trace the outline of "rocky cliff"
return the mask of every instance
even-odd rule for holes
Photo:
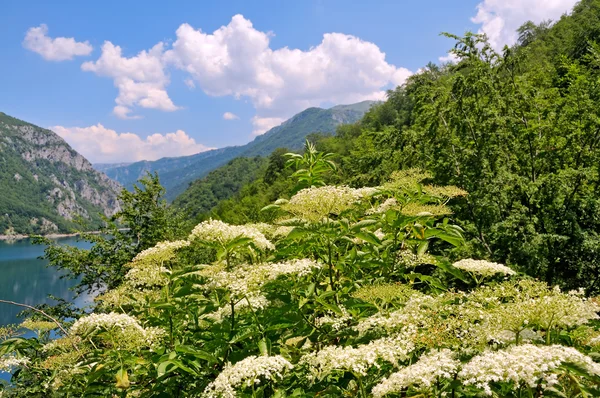
[[[0,234],[22,234],[68,232],[75,226],[75,222],[81,220],[90,229],[96,229],[101,222],[100,214],[110,216],[119,210],[117,194],[121,186],[93,168],[90,162],[74,150],[61,138],[53,132],[14,118],[0,112]]]

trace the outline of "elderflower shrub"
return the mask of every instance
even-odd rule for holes
[[[354,347],[348,346],[328,346],[316,352],[313,352],[304,356],[300,359],[299,363],[307,367],[309,374],[306,376],[311,380],[321,379],[326,376],[336,371],[349,371],[355,374],[365,376],[372,367],[379,368],[382,361],[395,365],[400,361],[406,360],[408,356],[414,349],[414,345],[402,336],[395,336],[378,339],[365,344]]]
[[[285,372],[290,370],[294,367],[288,360],[281,356],[249,356],[242,360],[232,365],[227,365],[214,381],[209,384],[201,395],[206,398],[233,397],[237,397],[236,390],[240,388],[249,387],[263,383],[266,381],[273,381],[282,378]]]
[[[70,334],[83,337],[102,331],[108,332],[111,336],[107,339],[103,339],[105,343],[109,343],[117,346],[124,345],[132,347],[151,347],[158,342],[163,337],[165,333],[162,329],[154,327],[146,328],[142,327],[137,319],[126,314],[116,313],[112,312],[107,314],[99,314],[93,313],[78,319],[70,328]]]
[[[203,289],[225,289],[230,291],[234,297],[240,299],[251,293],[259,290],[267,283],[285,275],[295,275],[302,277],[310,274],[314,271],[322,268],[322,264],[308,259],[295,259],[277,263],[245,264],[237,265],[233,270],[229,271],[223,265],[210,266],[196,274],[206,277],[209,280],[203,285],[197,285]]]
[[[509,275],[515,275],[516,272],[504,265],[484,260],[463,259],[463,260],[458,261],[453,264],[454,267],[465,271],[471,273],[483,276],[484,277],[489,277],[498,274]]]
[[[136,255],[132,261],[135,263],[145,261],[153,261],[161,263],[172,259],[175,255],[176,250],[190,245],[190,242],[185,240],[180,240],[176,241],[165,241],[157,243],[154,247],[149,248],[143,251]]]
[[[440,379],[452,379],[458,371],[461,363],[455,358],[456,354],[448,349],[444,349],[437,351],[433,351],[420,357],[417,362],[398,371],[385,378],[373,388],[372,393],[375,398],[379,398],[392,393],[399,393],[409,388],[417,392],[427,392]]]
[[[258,228],[248,225],[231,225],[218,220],[211,219],[196,225],[189,236],[189,240],[200,240],[226,245],[236,239],[241,238],[245,238],[250,239],[255,246],[262,250],[273,250],[274,246]]]
[[[593,375],[600,375],[600,365],[595,363],[592,359],[573,348],[559,345],[545,346],[540,346],[529,344],[525,344],[498,351],[489,351],[475,357],[463,366],[459,374],[463,384],[472,385],[481,390],[487,395],[492,395],[492,384],[499,383],[511,383],[515,387],[525,385],[531,388],[536,388],[539,384],[544,390],[558,383],[558,376],[556,372],[561,365],[567,363],[576,365]]]
[[[39,332],[44,333],[42,332],[47,332],[53,330],[57,328],[57,324],[51,321],[35,320],[30,318],[23,321],[20,325],[20,327],[33,331]]]
[[[329,217],[331,215],[338,215],[351,208],[362,199],[374,194],[375,189],[355,189],[345,186],[325,186],[321,187],[313,187],[303,189],[297,193],[288,201],[281,201],[280,208],[289,213],[294,217],[311,222],[318,222]]]
[[[18,357],[14,355],[6,355],[0,357],[0,372],[10,372],[16,368],[23,367],[27,366],[32,361],[26,357]]]

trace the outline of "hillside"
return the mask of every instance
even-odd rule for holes
[[[137,180],[147,172],[158,172],[162,183],[167,190],[167,199],[172,200],[185,190],[191,182],[206,175],[211,171],[239,156],[245,157],[266,156],[278,147],[286,147],[292,149],[299,149],[307,135],[316,132],[333,134],[338,125],[357,122],[373,104],[373,101],[364,101],[356,104],[335,106],[329,109],[309,108],[291,118],[280,125],[273,128],[246,145],[222,148],[184,157],[165,158],[154,161],[141,161],[126,166],[107,168],[105,164],[101,167],[109,177],[117,181],[130,190]]]
[[[184,209],[189,216],[196,217],[200,214],[207,213],[222,200],[229,198],[236,194],[243,186],[252,181],[259,175],[265,173],[269,161],[263,157],[257,156],[253,158],[238,157],[232,160],[226,164],[212,171],[206,176],[193,182],[186,190],[173,201],[173,206]]]
[[[120,186],[105,175],[95,170],[87,160],[73,149],[61,138],[50,130],[44,129],[14,118],[0,112],[0,187],[2,191],[0,198],[0,234],[24,234],[66,232],[75,226],[74,219],[81,218],[90,223],[90,228],[98,227],[100,220],[99,212],[110,216],[120,208],[116,197]]]

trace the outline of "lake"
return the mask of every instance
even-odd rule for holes
[[[12,242],[0,241],[0,299],[9,300],[34,306],[40,304],[53,302],[46,297],[50,294],[68,300],[73,299],[73,293],[69,290],[76,282],[72,280],[61,278],[61,273],[56,269],[46,267],[48,261],[37,258],[44,254],[44,246],[32,244],[31,239],[25,239]],[[24,309],[16,306],[0,303],[0,325],[3,325],[20,322],[16,315]],[[86,248],[91,245],[86,242],[78,242],[76,237],[55,239],[59,244],[72,245],[79,247]],[[85,297],[77,300],[83,302]]]

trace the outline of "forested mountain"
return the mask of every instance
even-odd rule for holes
[[[300,149],[307,135],[316,132],[331,134],[335,132],[336,126],[347,123],[353,123],[360,119],[374,103],[373,101],[364,101],[356,104],[336,106],[330,109],[310,108],[294,116],[279,126],[273,128],[246,145],[216,149],[189,156],[172,158],[165,158],[154,161],[141,161],[122,167],[107,168],[102,166],[103,171],[110,177],[123,185],[128,189],[132,188],[136,181],[147,172],[158,172],[162,183],[167,190],[167,199],[172,200],[186,189],[191,182],[204,176],[211,171],[239,156],[247,157],[262,156],[268,155],[277,148],[283,146],[293,149]]]
[[[458,58],[458,63],[439,66],[431,64],[401,87],[389,92],[387,102],[370,110],[358,124],[339,127],[335,137],[322,137],[316,140],[318,149],[335,154],[340,173],[330,177],[330,182],[356,186],[381,184],[395,170],[418,167],[431,173],[433,183],[457,185],[470,193],[466,199],[453,202],[454,218],[465,230],[468,241],[465,254],[519,265],[524,272],[544,278],[548,283],[563,283],[570,287],[585,286],[591,291],[600,292],[600,44],[600,0],[580,1],[571,13],[553,24],[524,24],[519,30],[519,43],[499,53],[494,51],[481,36],[469,34],[464,37],[450,37],[457,42],[453,52]],[[268,183],[262,174],[240,190],[239,194],[218,204],[210,214],[229,222],[270,221],[270,213],[259,211],[282,192],[281,186],[290,185],[286,174]]]
[[[109,216],[119,210],[117,195],[120,186],[105,175],[95,170],[88,161],[74,150],[61,138],[50,130],[44,129],[0,113],[0,200],[0,234],[21,234],[67,232],[75,225],[74,221],[79,217],[88,223],[91,229],[98,227],[100,220],[99,212]]]

